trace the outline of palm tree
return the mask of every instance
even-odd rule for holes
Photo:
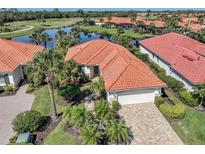
[[[128,142],[129,138],[129,131],[128,129],[122,121],[118,120],[113,120],[115,121],[111,121],[113,122],[108,126],[106,132],[107,130],[108,139],[110,143],[115,144],[126,144]]]
[[[47,44],[52,41],[52,38],[47,34],[49,33],[43,33],[40,35],[41,43],[43,43],[46,48],[47,46]]]
[[[41,36],[39,35],[42,35],[38,32],[34,32],[33,34],[29,36],[29,40],[32,44],[33,43],[37,45],[41,44]]]
[[[57,117],[57,113],[54,95],[53,82],[55,80],[60,80],[61,76],[61,72],[64,67],[63,68],[64,64],[63,56],[53,49],[47,49],[43,52],[40,52],[36,54],[32,61],[27,64],[28,77],[34,84],[34,85],[38,86],[44,81],[48,84],[50,96],[50,98],[52,106],[52,112],[53,118],[56,118]]]
[[[110,20],[111,22],[112,18],[109,14],[109,16],[107,16],[107,19],[110,27],[111,27]]]
[[[104,18],[100,18],[99,20],[101,24],[104,22]]]
[[[64,36],[67,35],[67,32],[63,30],[58,30],[55,35],[55,38],[58,40]]]
[[[81,139],[83,140],[84,144],[88,144],[95,145],[99,143],[101,138],[101,134],[99,130],[98,129],[98,125],[94,124],[85,123],[85,124],[82,128],[80,134]]]
[[[75,106],[73,107],[71,111],[70,123],[75,127],[78,128],[82,127],[88,119],[89,115],[89,113],[87,112],[85,107],[84,104],[79,104],[81,105]]]
[[[103,95],[105,91],[104,82],[102,77],[99,77],[98,81],[92,83],[90,89],[91,87],[91,91],[95,92],[98,96],[103,96]]]

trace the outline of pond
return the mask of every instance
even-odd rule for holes
[[[90,34],[83,32],[81,32],[80,35],[80,43],[83,43],[91,40],[98,39],[103,39],[101,38],[108,40],[112,40],[112,38],[110,37],[104,36],[94,33],[88,33]],[[48,33],[48,34],[53,40],[47,44],[47,47],[52,47],[54,46],[56,41],[55,37],[55,33],[59,30],[61,29],[62,30],[67,31],[65,32],[70,33],[72,28],[73,27],[59,27],[61,28],[49,29],[42,31],[47,33]],[[29,38],[29,36],[32,34],[28,34],[30,35],[27,35],[16,37],[11,38],[11,40],[19,41],[21,42],[30,43]]]

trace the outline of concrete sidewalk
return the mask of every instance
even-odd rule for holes
[[[17,91],[16,95],[12,96],[0,97],[0,144],[7,144],[10,137],[11,138],[14,134],[14,133],[12,129],[12,121],[16,116],[19,113],[28,110],[30,110],[31,107],[34,99],[34,95],[32,94],[26,94],[25,92],[28,86],[27,83],[26,85],[22,85],[18,91]]]

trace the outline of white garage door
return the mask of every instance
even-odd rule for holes
[[[139,90],[137,91],[130,91],[122,92],[118,93],[118,100],[121,105],[131,104],[144,103],[150,102],[154,102],[155,94],[154,95],[154,90]]]

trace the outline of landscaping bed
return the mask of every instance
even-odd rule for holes
[[[178,98],[174,95],[174,93],[167,90],[165,91],[171,101],[182,104],[185,108],[186,110],[186,114],[181,119],[167,118],[166,116],[166,118],[177,134],[185,144],[205,144],[205,112],[201,112],[185,104]]]

